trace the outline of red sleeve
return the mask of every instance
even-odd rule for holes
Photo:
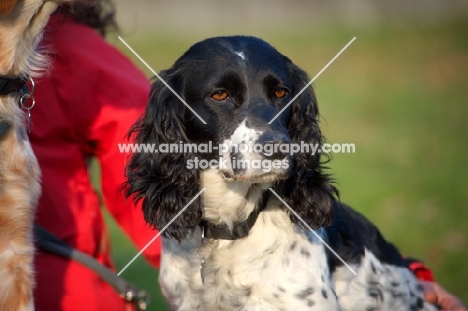
[[[141,207],[133,205],[132,201],[124,199],[121,187],[125,180],[124,175],[125,165],[129,154],[120,152],[119,145],[128,142],[125,137],[130,127],[142,113],[142,109],[130,109],[126,106],[129,102],[146,103],[149,91],[146,80],[139,77],[132,77],[131,70],[126,70],[125,75],[126,79],[139,78],[132,81],[121,81],[123,85],[117,86],[127,90],[131,94],[120,94],[119,99],[113,99],[104,93],[99,99],[101,110],[98,116],[94,121],[89,135],[96,143],[96,154],[101,165],[102,179],[102,189],[105,205],[121,227],[130,237],[138,249],[142,249],[158,232],[150,229],[144,220]],[[144,254],[154,266],[159,267],[160,245],[159,238],[145,250]],[[130,84],[139,80],[143,82],[133,88]],[[103,77],[104,81],[112,79]],[[141,104],[138,108],[142,108]]]
[[[130,128],[143,112],[147,102],[150,86],[148,79],[124,56],[115,48],[108,44],[96,33],[92,29],[70,22],[74,34],[74,38],[62,38],[62,42],[73,40],[73,46],[82,44],[79,52],[66,51],[71,54],[70,59],[74,62],[79,62],[79,72],[75,73],[74,91],[78,93],[76,98],[89,98],[89,102],[76,102],[75,117],[78,125],[77,136],[82,137],[86,140],[84,152],[98,157],[101,166],[102,176],[101,180],[104,203],[120,226],[136,245],[137,249],[142,249],[158,233],[145,223],[141,207],[124,198],[121,188],[125,180],[124,173],[128,154],[119,152],[119,144],[128,142],[125,137]],[[160,251],[161,246],[160,239],[156,239],[143,253],[149,262],[155,267],[159,267]],[[67,25],[62,25],[62,29],[65,34]],[[81,92],[87,92],[86,96],[82,96]],[[83,42],[78,42],[81,37]]]
[[[100,161],[102,173],[102,188],[105,204],[118,223],[134,242],[138,249],[142,249],[158,232],[151,229],[145,223],[140,205],[135,207],[130,200],[125,201],[121,188],[125,180],[124,175],[126,161],[129,155],[120,151],[119,144],[128,143],[125,138],[129,129],[133,125],[143,112],[148,99],[149,89],[149,82],[142,73],[135,69],[133,65],[117,51],[110,47],[106,47],[106,62],[101,62],[102,72],[96,90],[97,106],[101,109],[90,128],[89,139],[96,142],[95,153]],[[154,266],[159,267],[160,242],[158,238],[145,250],[144,255]]]
[[[432,271],[421,262],[415,261],[409,264],[409,268],[417,278],[421,281],[435,282],[435,280]]]
[[[410,257],[404,257],[404,260],[409,269],[410,269],[417,278],[418,280],[423,281],[431,282],[435,282],[435,279],[432,270],[426,266],[423,262],[417,259]]]

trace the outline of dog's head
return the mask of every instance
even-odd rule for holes
[[[313,227],[325,226],[331,222],[335,188],[331,186],[329,177],[322,173],[320,154],[302,150],[292,153],[292,146],[321,145],[322,137],[318,123],[318,110],[315,95],[311,87],[306,87],[308,80],[306,73],[266,42],[256,38],[239,36],[211,38],[194,45],[169,69],[161,73],[162,80],[154,83],[145,114],[133,128],[137,143],[161,145],[166,144],[178,145],[179,152],[161,153],[138,153],[133,155],[127,169],[128,184],[127,195],[133,195],[137,200],[142,199],[146,221],[162,229],[200,190],[200,170],[215,166],[227,181],[240,181],[250,183],[273,183],[275,189],[296,212]],[[179,239],[199,225],[201,218],[200,197],[163,233]],[[180,101],[175,91],[185,102]]]

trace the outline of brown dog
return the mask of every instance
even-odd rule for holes
[[[33,295],[34,282],[33,263],[34,249],[32,235],[32,227],[36,204],[40,193],[40,170],[27,137],[24,112],[20,108],[20,89],[24,89],[24,83],[31,77],[37,76],[39,71],[45,67],[47,62],[35,49],[42,36],[42,33],[50,15],[60,3],[71,1],[57,0],[50,1],[38,0],[1,0],[0,5],[0,310],[6,310],[11,311],[34,310]],[[33,103],[31,97],[26,105],[30,107]]]

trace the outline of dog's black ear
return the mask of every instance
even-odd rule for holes
[[[292,165],[292,174],[285,182],[283,190],[286,202],[297,212],[302,219],[315,229],[322,226],[326,226],[330,225],[333,219],[333,206],[335,202],[335,196],[338,196],[338,191],[332,184],[331,177],[323,172],[323,164],[320,153],[313,154],[301,151],[293,156]],[[292,143],[301,144],[301,142],[321,146],[323,142],[323,138],[318,123],[318,108],[316,98],[312,88],[310,85],[292,104],[291,116],[289,121],[288,128]],[[293,87],[292,94],[294,96],[305,87],[309,81],[306,73],[288,60],[289,74],[292,80]],[[296,223],[300,224],[294,215],[291,215],[291,220]]]
[[[125,185],[127,197],[132,197],[135,202],[142,200],[142,206],[146,222],[160,230],[175,219],[161,235],[180,240],[193,231],[199,223],[202,215],[199,196],[179,217],[175,217],[197,194],[200,190],[200,183],[199,172],[194,169],[187,169],[187,161],[192,159],[192,155],[181,152],[173,153],[139,152],[132,155],[126,167],[127,181]],[[160,80],[153,84],[148,104],[144,114],[131,129],[129,137],[135,137],[135,143],[150,146],[158,146],[164,144],[179,144],[188,142],[186,135],[184,122],[185,106]],[[160,74],[162,77],[178,94],[182,94],[179,86],[181,85],[180,76],[171,69]]]

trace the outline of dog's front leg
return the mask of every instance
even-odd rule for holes
[[[183,311],[204,311],[203,304],[203,286],[200,271],[200,266],[201,262],[198,255],[198,251],[201,245],[201,235],[198,229],[193,236],[185,239],[180,242],[172,239],[163,239],[161,265],[159,277],[159,281],[162,292],[172,310]]]
[[[32,266],[34,251],[31,229],[36,205],[40,193],[39,174],[39,168],[28,141],[24,128],[18,124],[23,120],[17,115],[10,130],[0,139],[0,268],[0,310],[33,310],[33,298],[34,276]],[[10,105],[16,105],[16,102],[11,102]]]

